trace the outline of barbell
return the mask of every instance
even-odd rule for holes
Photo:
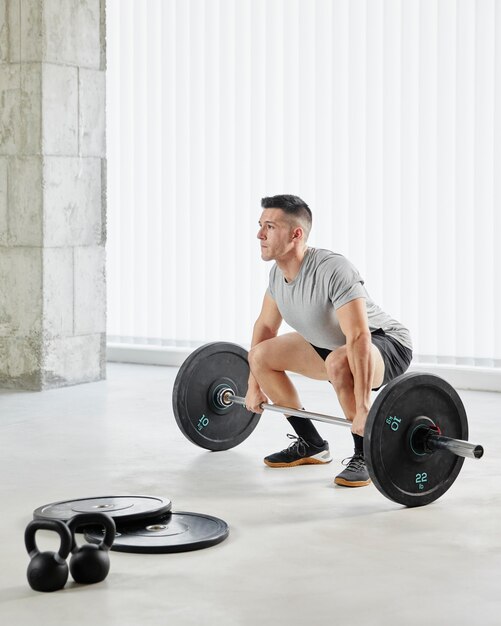
[[[370,476],[377,489],[389,499],[409,507],[426,505],[436,500],[448,490],[458,476],[465,458],[482,458],[483,446],[468,442],[468,424],[464,405],[454,388],[442,378],[431,374],[411,372],[395,378],[379,392],[369,412],[364,433],[364,455]],[[256,427],[261,415],[247,411],[244,398],[247,389],[249,370],[246,350],[238,345],[226,342],[213,342],[196,349],[181,365],[173,387],[173,410],[178,427],[190,441],[206,449],[214,451],[227,450],[243,442]],[[351,427],[351,422],[343,418],[263,402],[262,409],[336,425]]]

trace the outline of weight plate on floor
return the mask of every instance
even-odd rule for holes
[[[221,391],[228,389],[236,396],[246,396],[249,373],[246,350],[235,344],[224,342],[214,342],[200,347],[187,357],[180,368],[175,381],[173,391],[173,409],[176,421],[183,434],[192,442],[204,448],[215,451],[227,450],[241,443],[252,433],[260,418],[260,414],[250,412],[240,405],[234,403],[227,408],[219,402]]]
[[[203,514],[188,512],[173,512],[165,516],[137,525],[122,527],[116,534],[111,550],[122,552],[139,553],[169,553],[191,551],[206,548],[222,542],[229,535],[229,529],[227,523],[218,518]],[[103,538],[103,531],[98,529],[87,529],[84,534],[87,541],[98,544]]]
[[[78,513],[93,513],[98,512],[105,513],[114,519],[117,525],[126,523],[145,518],[151,519],[170,512],[172,505],[171,501],[165,498],[140,495],[138,496],[112,496],[85,498],[74,500],[57,502],[39,507],[33,513],[34,519],[57,519],[63,521],[67,521]]]
[[[450,488],[460,471],[464,458],[445,451],[422,454],[422,450],[413,449],[411,436],[416,429],[426,427],[429,419],[440,429],[442,435],[463,440],[468,439],[468,427],[465,409],[455,389],[443,379],[433,375],[412,372],[398,377],[385,386],[376,399],[369,413],[364,436],[364,453],[372,480],[381,493],[390,499],[409,507],[425,505],[437,499]]]

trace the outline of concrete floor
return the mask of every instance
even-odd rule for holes
[[[1,625],[115,624],[232,625],[294,625],[315,623],[372,625],[457,624],[501,624],[501,395],[492,393],[460,392],[470,417],[470,440],[485,444],[486,454],[481,461],[466,460],[458,480],[441,499],[426,507],[408,510],[384,498],[373,486],[352,490],[334,487],[331,479],[339,469],[339,461],[351,453],[349,431],[320,424],[320,430],[329,441],[335,461],[329,465],[273,470],[262,465],[261,457],[286,445],[287,424],[275,414],[267,413],[252,436],[234,450],[212,454],[188,442],[178,430],[171,409],[171,389],[177,369],[148,366],[108,364],[108,381],[41,393],[0,392],[2,505],[1,517],[0,618]],[[49,502],[91,496],[147,493],[171,498],[174,510],[202,512],[223,518],[230,524],[230,537],[218,546],[196,552],[165,555],[111,553],[112,569],[105,583],[84,587],[69,583],[64,590],[49,595],[31,591],[24,576],[28,561],[22,534],[34,508]],[[327,384],[296,378],[306,408],[336,414],[340,411]],[[42,549],[53,548],[52,535],[37,534]]]

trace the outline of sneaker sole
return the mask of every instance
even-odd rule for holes
[[[369,479],[365,481],[348,481],[344,479],[340,478],[334,478],[334,483],[341,486],[350,487],[360,487],[369,485],[371,483],[371,479]]]
[[[322,460],[316,459],[309,457],[310,458],[299,459],[295,461],[288,463],[276,463],[268,461],[264,458],[264,462],[268,467],[277,468],[282,468],[293,467],[302,465],[327,464],[331,462],[332,458],[328,460]]]

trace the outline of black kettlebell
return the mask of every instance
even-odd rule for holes
[[[25,531],[25,545],[31,559],[27,571],[27,576],[30,587],[36,591],[51,592],[63,588],[68,578],[68,567],[66,560],[72,547],[72,535],[64,522],[57,520],[34,520],[29,523]],[[53,531],[59,534],[61,541],[59,552],[48,551],[40,552],[36,544],[35,535],[38,530],[46,530]]]
[[[68,520],[67,525],[71,533],[72,539],[70,566],[70,571],[75,582],[82,584],[91,584],[101,582],[107,577],[110,567],[109,551],[114,541],[116,528],[113,519],[108,515],[101,513],[81,513]],[[79,547],[76,543],[75,532],[77,528],[85,526],[90,527],[97,525],[104,527],[104,537],[100,544],[87,543]]]

